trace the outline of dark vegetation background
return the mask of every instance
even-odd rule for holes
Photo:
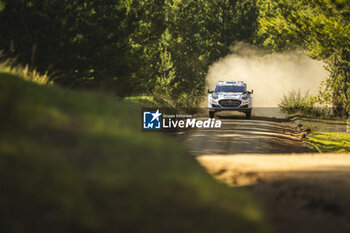
[[[286,0],[230,0],[196,1],[152,0],[148,1],[112,0],[0,0],[0,47],[6,56],[17,57],[17,61],[22,64],[28,64],[42,72],[48,71],[57,84],[74,88],[100,89],[111,92],[121,97],[140,94],[153,96],[160,101],[165,101],[176,107],[195,107],[200,103],[205,92],[205,78],[209,65],[230,52],[230,46],[239,41],[257,45],[271,52],[277,52],[302,48],[313,58],[325,61],[330,72],[330,76],[322,86],[320,102],[332,103],[340,109],[345,109],[341,114],[348,112],[350,108],[349,101],[350,97],[349,84],[350,34],[349,21],[350,17],[349,0]]]
[[[257,9],[254,1],[162,1],[158,0],[144,1],[129,1],[97,0],[89,1],[75,0],[71,1],[57,0],[36,0],[30,1],[11,0],[3,1],[0,14],[1,27],[0,47],[7,56],[16,56],[21,64],[29,64],[42,72],[49,71],[57,84],[75,88],[87,88],[108,90],[121,97],[139,94],[148,94],[167,101],[171,100],[175,104],[198,104],[203,94],[205,86],[205,76],[210,64],[229,52],[229,47],[235,41],[245,40],[251,42],[256,28]]]

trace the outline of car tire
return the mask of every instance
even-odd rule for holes
[[[215,112],[213,111],[209,111],[209,118],[215,118]]]
[[[251,119],[251,112],[246,112],[246,119]]]

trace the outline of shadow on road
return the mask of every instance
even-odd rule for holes
[[[306,145],[296,137],[295,130],[287,124],[287,120],[274,118],[262,117],[257,116],[250,120],[242,119],[242,116],[238,116],[221,116],[222,126],[220,129],[195,129],[188,132],[185,141],[189,149],[193,154],[198,155],[219,154],[219,155],[243,153],[302,153],[315,152],[314,149]]]
[[[350,232],[350,226],[349,222],[350,216],[350,156],[347,154],[314,154],[292,155],[281,154],[279,155],[241,155],[223,156],[211,155],[198,157],[199,161],[212,175],[230,185],[235,189],[250,189],[261,202],[269,218],[277,233],[293,233],[297,232],[308,233],[346,233]]]

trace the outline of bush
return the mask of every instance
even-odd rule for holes
[[[299,114],[308,116],[319,117],[325,117],[325,116],[330,114],[330,110],[327,107],[318,105],[318,99],[316,96],[310,95],[308,91],[304,94],[302,94],[300,90],[296,91],[297,90],[292,90],[294,91],[291,91],[287,94],[283,96],[283,97],[278,105],[282,112],[288,115],[292,115]]]

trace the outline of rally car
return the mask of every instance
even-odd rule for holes
[[[245,113],[247,119],[251,119],[252,105],[252,97],[253,91],[247,91],[247,85],[242,81],[219,81],[216,85],[215,90],[211,92],[208,88],[208,99],[209,117],[214,118],[216,112],[225,111],[237,111]]]

